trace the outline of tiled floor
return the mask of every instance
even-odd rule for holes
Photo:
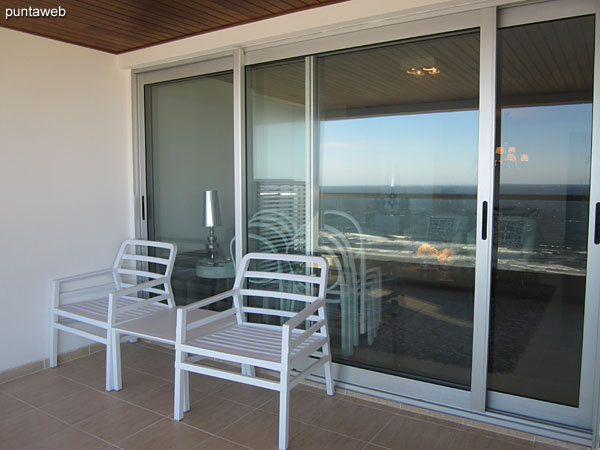
[[[16,449],[86,449],[164,450],[171,449],[275,449],[277,445],[277,426],[278,400],[276,392],[191,374],[191,409],[180,424],[172,420],[173,387],[173,356],[168,350],[139,343],[122,345],[124,378],[122,392],[104,392],[104,351],[63,364],[55,369],[48,369],[0,384],[0,448],[5,450]],[[326,396],[323,390],[301,385],[291,392],[290,449],[324,449],[365,450],[388,449],[467,450],[471,449],[504,450],[547,449],[558,448],[532,440],[522,440],[363,400],[339,393],[332,397]]]

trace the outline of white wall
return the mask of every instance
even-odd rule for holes
[[[0,337],[0,371],[48,357],[48,331],[51,279],[110,266],[120,242],[132,234],[132,185],[130,87],[129,71],[117,69],[116,56],[0,28]],[[86,343],[78,338],[65,338],[60,334],[61,352]]]

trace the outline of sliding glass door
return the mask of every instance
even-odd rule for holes
[[[232,72],[152,83],[145,86],[146,174],[147,197],[146,206],[147,237],[152,240],[175,242],[179,247],[172,278],[172,283],[177,304],[186,304],[213,294],[216,289],[223,289],[232,285],[233,267],[229,251],[234,232],[233,112],[233,95]],[[212,264],[207,246],[210,228],[205,220],[205,191],[216,191],[220,214],[213,230],[216,240],[216,265]]]
[[[586,311],[598,307],[588,293],[588,233],[590,204],[594,38],[594,16],[586,16],[497,28],[485,22],[485,43],[477,27],[246,67],[247,198],[247,250],[320,253],[330,261],[330,284],[327,302],[333,352],[341,380],[385,392],[474,411],[480,414],[503,412],[586,429],[592,428],[592,401],[591,360],[583,355],[587,332],[588,349],[595,346]],[[485,74],[485,85],[480,86],[480,74]]]
[[[346,364],[397,375],[469,389],[471,369],[475,251],[479,66],[479,32],[468,31],[319,56],[317,61],[319,136],[319,228],[318,251],[326,253],[332,260],[332,272],[345,283],[337,294],[331,293],[329,312],[334,353],[337,360]]]
[[[589,210],[594,51],[594,16],[587,16],[500,29],[498,33],[499,90],[495,158],[494,248],[490,326],[488,389],[494,392],[578,408],[582,395],[591,396],[591,391],[580,385],[584,324]],[[490,407],[513,409],[499,400]]]

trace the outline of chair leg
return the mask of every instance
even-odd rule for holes
[[[184,412],[188,412],[190,409],[189,383],[189,376],[190,372],[188,371],[183,371],[183,384],[182,388],[183,402],[183,408]]]
[[[55,313],[51,313],[50,338],[49,366],[52,368],[57,367],[58,358],[58,329],[54,328],[54,324],[57,320]]]
[[[113,386],[112,379],[113,374],[112,373],[112,362],[113,358],[112,351],[112,333],[107,329],[106,358],[106,370],[105,391],[111,391]]]
[[[325,378],[326,382],[326,387],[327,395],[332,396],[335,392],[332,374],[332,368],[330,350],[330,344],[328,343],[322,347],[324,357],[329,359],[324,365]]]
[[[112,330],[112,357],[113,379],[113,390],[118,391],[122,389],[122,380],[121,359],[120,336],[118,332]]]
[[[179,421],[182,419],[184,414],[183,395],[182,389],[189,389],[189,385],[185,387],[184,372],[176,364],[174,382],[174,420]]]
[[[286,450],[288,446],[288,437],[289,415],[289,389],[287,381],[288,379],[288,374],[282,371],[281,376],[279,416],[279,450]],[[285,382],[283,381],[285,376]]]

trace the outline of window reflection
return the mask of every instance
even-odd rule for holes
[[[592,17],[575,18],[503,29],[499,31],[499,62],[501,73],[496,153],[494,244],[497,251],[493,262],[488,385],[491,390],[574,406],[578,406],[585,288],[591,145],[594,21]]]
[[[332,273],[346,285],[346,292],[336,291],[329,304],[334,356],[346,364],[462,387],[470,385],[472,337],[477,166],[479,37],[476,32],[450,35],[324,56],[318,59],[320,133],[319,158],[319,250],[328,254],[332,263]],[[435,75],[422,70],[436,66]]]

